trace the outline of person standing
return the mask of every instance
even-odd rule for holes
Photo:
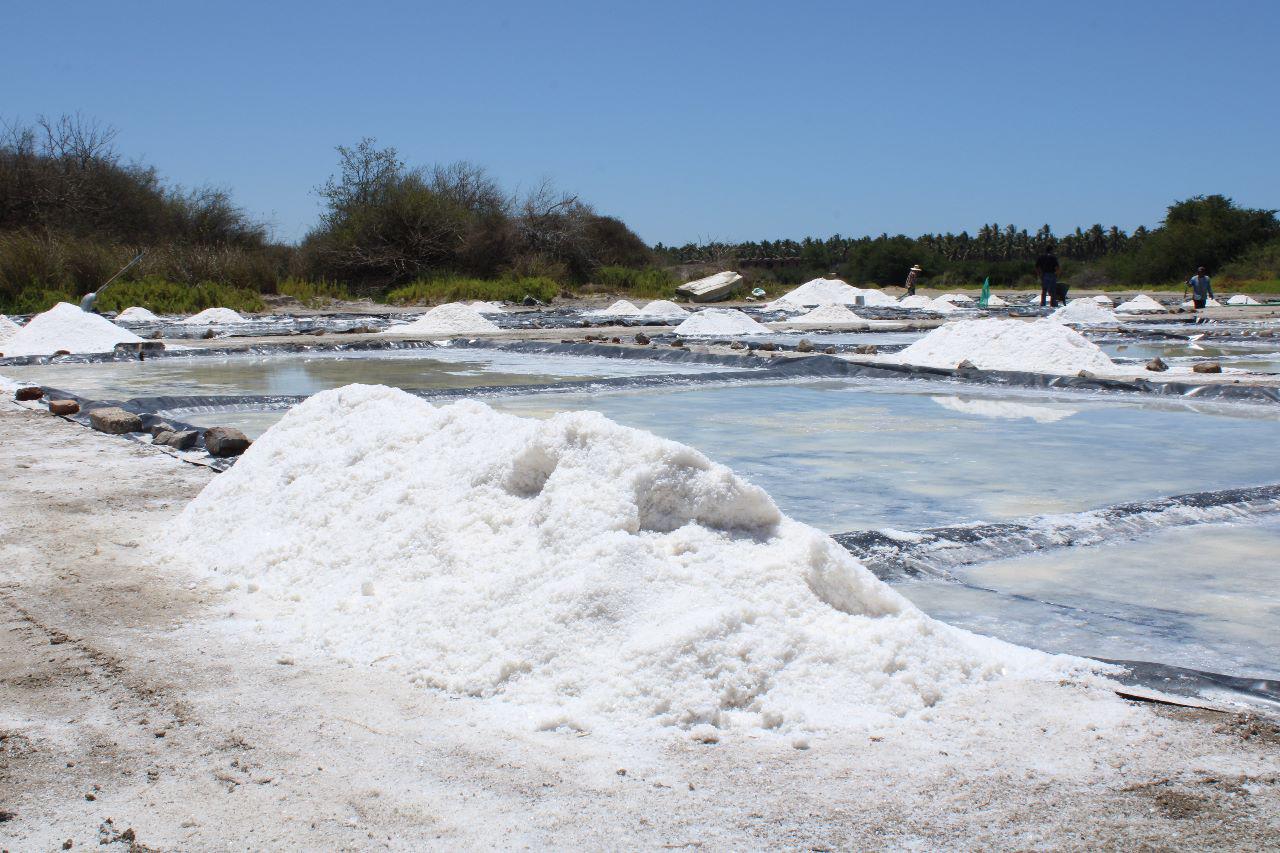
[[[1066,303],[1066,287],[1057,280],[1060,269],[1059,260],[1054,253],[1054,246],[1050,243],[1035,262],[1035,271],[1039,275],[1042,287],[1040,305],[1044,307],[1047,295],[1052,308]]]
[[[1190,278],[1188,283],[1191,288],[1194,308],[1198,310],[1205,308],[1207,304],[1207,300],[1214,297],[1211,285],[1211,280],[1205,266],[1200,266],[1196,275]]]
[[[916,286],[919,275],[923,270],[918,264],[911,267],[905,283],[906,291],[906,296],[913,296],[916,292]]]

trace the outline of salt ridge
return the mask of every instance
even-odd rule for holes
[[[1055,681],[1085,665],[964,632],[931,619],[874,576],[828,536],[783,516],[766,493],[691,448],[613,423],[596,412],[561,413],[543,422],[500,413],[475,400],[437,407],[395,388],[349,386],[309,397],[260,438],[230,471],[212,480],[169,529],[159,551],[170,565],[249,589],[236,604],[280,644],[364,666],[385,667],[424,687],[496,700],[539,729],[653,726],[742,728],[783,733],[859,727],[910,717],[995,682],[1018,679]]]
[[[142,341],[140,337],[96,314],[85,312],[77,306],[62,302],[51,309],[34,317],[8,340],[3,349],[5,357],[49,355],[61,350],[77,354],[111,352],[117,343],[134,343]]]

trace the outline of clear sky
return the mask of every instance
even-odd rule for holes
[[[1280,207],[1280,1],[1016,2],[509,2],[75,2],[0,2],[0,115],[9,120],[79,111],[119,128],[118,147],[181,185],[219,184],[288,242],[304,236],[319,211],[313,189],[335,169],[334,146],[372,135],[416,166],[465,159],[484,165],[510,190],[546,177],[627,223],[651,243],[977,229],[985,221],[1065,229],[1093,223],[1154,226],[1171,200],[1218,191],[1254,207]]]

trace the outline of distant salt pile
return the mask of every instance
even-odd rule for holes
[[[76,354],[111,352],[117,343],[136,343],[144,339],[96,314],[88,313],[69,303],[58,303],[55,307],[33,318],[5,343],[2,351],[6,357],[49,355],[61,350]]]
[[[870,307],[880,307],[897,306],[897,300],[880,290],[856,288],[839,279],[815,279],[803,284],[765,306],[765,310],[794,310],[813,306],[830,305],[856,305],[861,296],[864,305]]]
[[[1163,305],[1144,293],[1139,295],[1117,306],[1114,310],[1118,313],[1139,313],[1162,312],[1167,310]]]
[[[691,315],[674,329],[677,334],[691,336],[739,335],[769,333],[769,329],[740,311],[733,309],[704,309]]]
[[[1025,678],[1054,683],[1086,666],[1082,660],[1045,655],[956,629],[928,618],[822,532],[784,517],[767,494],[691,448],[616,424],[594,412],[561,413],[543,421],[500,413],[475,400],[437,407],[395,388],[349,386],[316,394],[290,411],[249,449],[234,468],[211,481],[166,534],[160,550],[172,566],[256,590],[238,600],[237,616],[259,620],[266,638],[295,650],[393,671],[419,686],[503,704],[533,728],[549,730],[674,726],[705,732],[708,726],[784,734],[853,728],[911,717],[982,689],[1004,689]]]
[[[160,319],[157,315],[145,308],[138,306],[132,306],[119,313],[116,317],[116,321],[135,322],[154,322]]]
[[[394,336],[445,336],[486,333],[499,331],[499,327],[468,305],[460,303],[448,303],[433,308],[412,322],[388,328],[382,334]]]
[[[1206,302],[1206,307],[1222,307],[1222,303],[1211,297]],[[1195,303],[1191,300],[1187,300],[1182,303],[1182,308],[1193,308]]]
[[[626,300],[619,300],[606,308],[592,310],[585,313],[595,316],[633,316],[638,315],[642,312],[636,305]]]
[[[1257,305],[1262,304],[1246,294],[1237,294],[1230,297],[1227,301],[1228,305],[1238,306]]]
[[[997,295],[993,294],[989,296],[987,303],[987,307],[1007,307],[1009,303]]]
[[[1114,305],[1115,303],[1112,298],[1105,294],[1100,294],[1093,297],[1094,301],[1102,305]]]
[[[898,301],[897,306],[906,309],[928,309],[932,304],[932,300],[925,296],[918,294],[905,296]]]
[[[926,309],[937,313],[948,314],[961,310],[955,303],[941,297],[939,297],[930,301]]]
[[[967,305],[975,301],[970,296],[956,293],[958,294],[943,294],[936,298],[956,305]]]
[[[1057,309],[1049,316],[1054,322],[1076,325],[1113,325],[1120,322],[1114,312],[1104,307],[1092,299],[1082,298],[1073,300],[1068,304]]]
[[[202,311],[181,321],[183,324],[198,325],[227,324],[247,322],[246,318],[231,309],[223,307],[213,307]]]
[[[952,322],[931,331],[923,338],[889,358],[896,363],[941,368],[954,368],[966,360],[979,369],[1019,371],[1071,375],[1083,370],[1106,371],[1115,369],[1114,363],[1097,346],[1069,327],[1047,318],[1028,323],[1019,320],[987,318]]]
[[[3,345],[13,338],[21,329],[22,327],[10,320],[7,316],[0,314],[0,352],[3,352]]]
[[[843,305],[822,305],[800,316],[793,318],[789,323],[814,325],[819,324],[850,324],[867,323],[864,319]]]
[[[689,312],[678,304],[669,300],[652,300],[639,310],[640,315],[669,318],[686,317]]]
[[[474,310],[481,314],[501,314],[506,312],[501,302],[492,301],[474,301],[468,304]]]

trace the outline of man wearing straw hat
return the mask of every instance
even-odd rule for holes
[[[907,296],[915,295],[916,289],[916,285],[919,274],[924,270],[917,264],[911,267],[905,284]]]

